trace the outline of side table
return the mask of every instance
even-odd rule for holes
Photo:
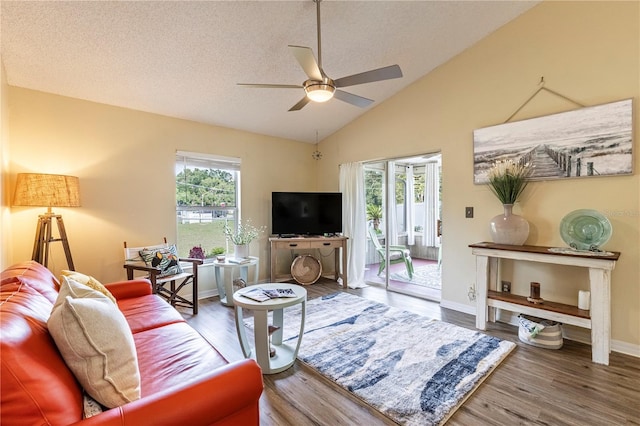
[[[256,284],[258,280],[259,268],[259,257],[249,257],[250,261],[242,264],[231,263],[227,260],[220,262],[216,260],[213,264],[216,283],[221,303],[226,306],[233,306],[233,299],[231,296],[233,293],[233,281],[236,276],[235,270],[239,270],[239,276],[249,285]],[[248,278],[250,266],[254,268],[252,279]]]
[[[551,251],[554,247],[536,246],[515,246],[484,242],[469,245],[476,258],[476,328],[486,330],[487,321],[495,321],[495,309],[501,309],[547,319],[575,326],[591,329],[592,362],[609,366],[609,356],[611,349],[611,274],[620,255],[619,251],[608,254],[569,252],[558,253]],[[534,304],[524,296],[502,292],[498,290],[499,259],[505,259],[588,268],[589,288],[591,295],[591,310],[581,310],[577,306],[547,301],[543,304]]]
[[[277,284],[260,284],[259,288],[270,289],[284,288],[293,290],[297,297],[272,299],[260,302],[245,297],[241,294],[250,289],[242,289],[233,294],[233,299],[235,307],[235,317],[237,333],[244,356],[254,358],[261,367],[263,374],[274,374],[285,370],[293,365],[297,356],[303,335],[306,312],[306,289],[297,285],[281,283]],[[283,309],[297,304],[301,304],[300,328],[295,346],[283,343]],[[253,311],[254,325],[254,351],[246,336],[243,313],[243,308]],[[268,311],[273,311],[273,326],[280,328],[271,335],[271,344],[276,350],[275,356],[270,358],[270,348],[268,332]]]

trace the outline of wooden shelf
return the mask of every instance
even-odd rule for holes
[[[583,267],[602,267],[606,269],[613,269],[612,265],[620,258],[620,252],[607,252],[611,254],[603,254],[587,252],[574,252],[568,251],[556,252],[554,247],[540,246],[527,246],[529,245],[518,246],[492,243],[490,242],[481,242],[469,245],[473,254],[484,254],[493,257],[518,260],[524,260],[537,262],[550,263]]]
[[[532,308],[578,317],[589,319],[590,317],[590,310],[580,310],[577,306],[564,304],[545,300],[543,304],[536,304],[528,301],[526,297],[492,290],[488,290],[487,298],[490,299],[506,302],[521,306],[526,306]]]
[[[620,252],[599,253],[557,252],[550,247],[536,246],[516,246],[482,242],[469,245],[476,258],[476,328],[485,331],[488,321],[495,321],[498,309],[534,316],[584,328],[591,329],[592,362],[608,365],[611,342],[610,324],[611,318],[611,272],[620,256]],[[588,269],[589,281],[589,288],[591,295],[591,310],[581,310],[576,306],[549,301],[539,304],[530,303],[526,297],[497,291],[500,262],[503,259],[580,267]]]

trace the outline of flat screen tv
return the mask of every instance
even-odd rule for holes
[[[272,233],[282,236],[338,234],[342,232],[342,194],[326,192],[272,192]]]

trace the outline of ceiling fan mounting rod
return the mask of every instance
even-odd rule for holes
[[[240,84],[249,87],[274,88],[304,88],[305,96],[288,111],[299,111],[310,102],[325,102],[334,98],[358,107],[365,108],[372,104],[373,100],[341,90],[346,87],[403,77],[402,72],[397,64],[339,78],[335,80],[329,78],[322,68],[321,35],[321,21],[320,4],[322,0],[311,0],[316,4],[317,20],[317,58],[311,48],[297,45],[287,45],[290,51],[297,61],[308,78],[302,85],[278,84]]]
[[[321,44],[321,27],[320,8],[320,4],[322,0],[313,0],[315,4],[316,2],[317,18],[317,33],[318,55],[318,66],[320,69],[323,74],[324,72],[323,70],[322,72],[322,67]]]

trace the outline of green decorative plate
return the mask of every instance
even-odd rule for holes
[[[598,251],[609,240],[612,234],[612,227],[610,221],[603,215],[597,211],[589,209],[581,209],[570,212],[562,219],[560,225],[560,233],[563,240],[571,247],[578,250],[585,250]]]

